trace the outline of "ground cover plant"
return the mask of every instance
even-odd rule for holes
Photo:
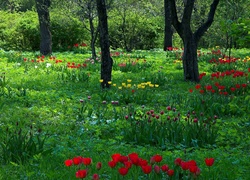
[[[2,166],[0,170],[0,179],[126,179],[249,179],[250,118],[249,113],[250,100],[249,89],[250,55],[247,49],[233,50],[231,56],[227,57],[219,47],[212,49],[199,49],[198,54],[200,70],[200,83],[196,84],[184,81],[181,56],[183,49],[179,48],[172,48],[165,52],[157,49],[149,51],[136,51],[128,54],[122,51],[111,51],[114,63],[110,90],[103,90],[100,86],[100,58],[94,59],[90,58],[85,44],[80,51],[76,45],[72,51],[57,53],[47,57],[41,56],[37,53],[10,51],[0,51],[0,143],[0,158]]]

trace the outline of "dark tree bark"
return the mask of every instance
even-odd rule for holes
[[[39,19],[40,31],[40,38],[41,36],[40,45],[40,53],[43,55],[48,55],[52,53],[52,38],[50,30],[50,18],[49,9],[51,2],[51,0],[36,0],[36,6]]]
[[[168,47],[172,47],[172,43],[173,31],[171,27],[172,27],[171,18],[171,13],[170,4],[168,0],[164,0],[164,4],[165,18],[165,22],[164,39],[164,45],[163,49],[164,51],[169,50]]]
[[[102,85],[101,83],[102,88],[109,88],[110,86],[111,85],[107,82],[111,81],[112,68],[113,62],[112,58],[110,56],[110,48],[108,30],[108,25],[106,7],[105,0],[96,0],[97,4],[97,9],[99,21],[99,30],[100,38],[101,56],[101,79],[103,80]]]
[[[215,12],[218,4],[220,0],[213,0],[213,2],[210,7],[210,9],[207,20],[193,33],[190,26],[192,13],[194,6],[195,0],[185,0],[184,5],[185,5],[182,20],[183,21],[179,22],[177,15],[176,5],[175,0],[167,0],[170,4],[171,11],[172,23],[177,32],[181,38],[183,42],[184,46],[184,51],[182,59],[183,63],[184,73],[184,79],[190,81],[199,82],[199,73],[198,66],[197,53],[198,43],[200,39],[211,25],[213,21]]]

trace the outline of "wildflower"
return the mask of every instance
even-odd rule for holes
[[[192,93],[193,91],[193,89],[189,89],[189,92]]]
[[[210,167],[211,166],[214,164],[214,158],[206,158],[205,161],[206,165]]]
[[[110,81],[108,81],[108,84],[112,84],[112,82]]]
[[[124,167],[122,167],[118,169],[119,173],[123,176],[125,176],[128,172],[128,168]]]
[[[129,83],[133,80],[128,79],[127,78],[127,82]]]
[[[103,79],[100,79],[99,82],[102,83],[103,81]]]
[[[107,102],[106,101],[102,101],[102,104],[106,104]]]

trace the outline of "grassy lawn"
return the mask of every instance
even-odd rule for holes
[[[0,152],[0,160],[2,164],[0,171],[0,179],[32,179],[36,180],[55,179],[75,179],[77,170],[89,169],[86,179],[92,179],[92,175],[97,173],[101,179],[228,179],[250,179],[249,166],[250,150],[250,97],[249,90],[250,53],[249,49],[233,50],[231,58],[219,59],[223,56],[218,49],[211,50],[203,49],[199,51],[199,68],[202,80],[197,84],[183,81],[183,72],[181,60],[181,49],[168,52],[158,50],[146,51],[137,51],[130,54],[119,52],[112,52],[114,61],[111,86],[111,90],[101,90],[100,85],[100,64],[99,59],[95,60],[88,59],[91,54],[82,54],[75,52],[54,53],[52,57],[38,57],[38,53],[22,52],[10,52],[0,51]],[[147,160],[152,172],[148,174],[135,162],[126,175],[122,176],[118,169],[124,165],[121,160],[112,159],[111,155],[118,154],[125,156],[135,152],[143,159]],[[93,159],[90,165],[83,164],[67,167],[64,162],[80,156]],[[197,170],[194,174],[191,169],[184,170],[185,163],[195,159]],[[175,172],[172,176],[162,170],[157,171],[157,166],[162,167],[165,163]],[[157,154],[163,158],[160,162],[152,162],[152,156]],[[205,158],[214,158],[214,163],[211,167],[206,165]],[[102,162],[102,169],[96,170],[96,162]],[[176,158],[182,158],[182,164],[175,163]],[[115,160],[115,167],[111,168],[110,162]]]

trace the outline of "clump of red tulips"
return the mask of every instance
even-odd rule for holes
[[[162,178],[169,179],[176,178],[178,179],[185,176],[186,179],[194,179],[198,177],[202,173],[201,169],[198,164],[195,160],[188,160],[186,161],[180,158],[176,158],[172,168],[165,162],[162,155],[156,154],[151,156],[149,160],[140,157],[137,153],[134,152],[127,155],[123,155],[119,153],[113,154],[107,164],[109,169],[105,171],[105,175],[101,173],[95,173],[102,168],[102,162],[97,162],[95,167],[92,166],[93,163],[91,158],[87,158],[79,156],[72,159],[68,159],[64,161],[66,167],[74,166],[78,167],[75,176],[77,178],[84,179],[91,175],[93,180],[97,180],[102,179],[102,176],[107,176],[108,173],[110,173],[110,178],[125,178],[129,178],[136,179],[140,178],[151,179],[164,179]],[[213,166],[214,162],[214,158],[205,158],[205,165],[209,167]],[[86,168],[82,168],[83,165]],[[116,173],[113,172],[116,171]]]

